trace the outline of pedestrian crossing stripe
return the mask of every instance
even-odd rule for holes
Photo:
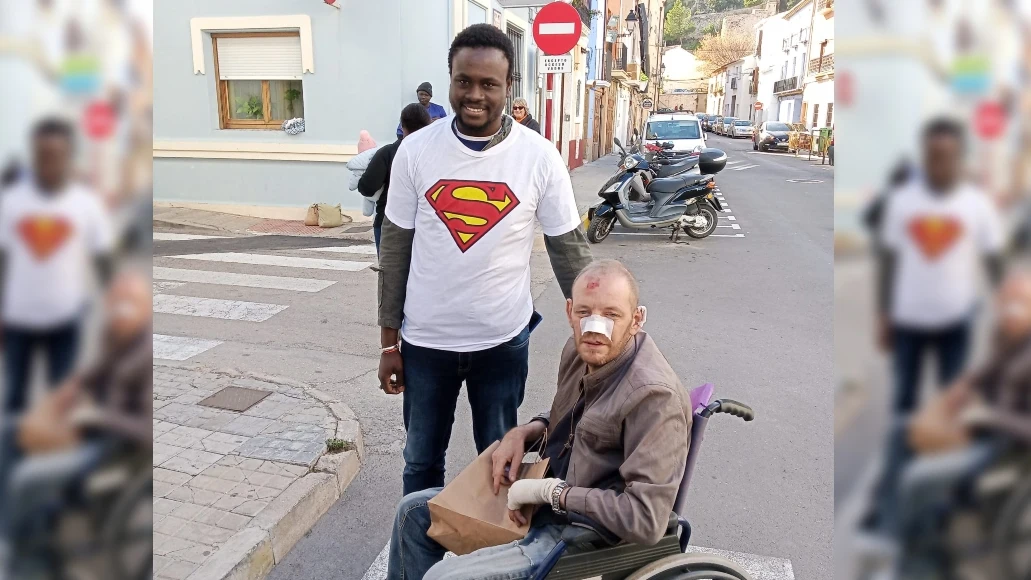
[[[377,251],[375,245],[355,245],[353,246],[338,246],[314,248],[307,248],[304,250],[318,252],[341,253],[360,254],[364,255],[377,256]]]
[[[167,256],[175,259],[194,260],[270,266],[309,269],[313,269],[357,272],[369,267],[373,263],[313,258],[304,258],[289,256],[227,252],[229,253],[210,253]]]
[[[209,318],[255,322],[263,322],[289,307],[284,305],[184,296],[158,294],[153,297],[153,312],[157,314],[170,314]]]
[[[153,276],[154,280],[166,280],[174,282],[188,282],[218,285],[237,286],[303,292],[318,292],[334,285],[336,281],[301,278],[248,274],[242,274],[226,272],[193,270],[159,267],[153,267]]]
[[[153,358],[158,359],[177,361],[184,361],[203,353],[222,344],[222,341],[196,338],[173,336],[158,334],[153,334]]]
[[[221,239],[226,239],[225,236],[192,235],[188,234],[165,233],[155,232],[153,235],[153,241],[189,241],[198,240]]]

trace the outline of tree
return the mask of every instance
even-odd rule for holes
[[[710,76],[717,70],[752,53],[754,46],[754,42],[749,36],[742,34],[732,34],[724,36],[707,36],[703,37],[694,53],[697,58],[705,62],[701,65],[701,70],[705,76]]]
[[[748,8],[755,7],[759,7],[765,4],[766,0],[744,0],[744,7]]]
[[[677,0],[670,11],[666,15],[664,33],[666,44],[680,44],[688,33],[690,23],[691,15],[681,1]]]

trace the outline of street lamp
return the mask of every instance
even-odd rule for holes
[[[636,11],[632,9],[625,18],[626,28],[627,32],[620,36],[631,36],[634,32],[635,25],[638,21]]]

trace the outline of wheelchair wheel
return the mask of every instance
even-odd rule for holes
[[[702,553],[674,554],[644,567],[630,575],[626,580],[752,580],[751,576],[736,564],[723,558]]]
[[[153,482],[151,474],[148,470],[139,474],[131,480],[124,493],[120,496],[105,523],[104,538],[104,549],[113,578],[117,580],[144,580],[152,576],[153,521]]]
[[[1006,502],[1001,514],[1003,515],[996,529],[995,542],[1003,580],[1022,580],[1031,577],[1031,480],[1017,487]]]

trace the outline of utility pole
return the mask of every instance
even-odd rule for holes
[[[662,73],[663,47],[661,43],[664,41],[664,4],[659,7],[659,32],[656,39],[657,56],[656,65],[652,72],[656,73],[658,80],[655,87],[655,96],[653,108],[658,111],[659,105],[659,97],[662,80]]]

